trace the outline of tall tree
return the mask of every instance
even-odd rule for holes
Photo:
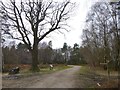
[[[64,56],[65,64],[67,64],[67,53],[68,47],[67,43],[64,43],[63,46],[62,50],[61,48],[62,52],[63,56]]]
[[[113,32],[111,32],[114,36],[113,40],[114,38],[113,43],[114,41],[113,48],[112,49],[115,54],[113,54],[115,61],[115,65],[116,63],[115,67],[117,71],[118,70],[120,69],[120,1],[118,2],[110,2],[110,5],[112,9],[111,11],[112,13],[111,14],[113,22],[112,31]]]
[[[70,60],[69,61],[70,64],[80,64],[81,57],[80,56],[80,52],[79,45],[76,43],[75,43],[73,48],[71,52]]]
[[[7,17],[7,22],[3,24],[10,27],[6,30],[7,34],[8,34],[14,39],[20,40],[24,42],[24,43],[27,47],[31,53],[32,57],[32,70],[35,71],[39,71],[38,64],[38,43],[43,39],[49,34],[54,31],[57,30],[61,32],[60,30],[62,29],[66,30],[67,23],[65,22],[70,18],[70,14],[73,9],[74,5],[68,0],[67,0],[63,2],[59,2],[40,0],[27,0],[23,2],[22,1],[19,3],[15,1],[17,0],[10,0],[10,1],[9,5],[5,4],[2,1],[1,4],[2,12],[4,12],[6,17]]]
[[[54,49],[54,54],[53,63],[58,64],[64,64],[64,55],[63,57],[61,49],[56,49],[55,51]]]

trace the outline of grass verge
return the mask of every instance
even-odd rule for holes
[[[39,65],[40,71],[38,72],[33,72],[29,69],[31,68],[30,65],[22,65],[18,66],[20,67],[20,73],[18,73],[25,76],[30,75],[43,74],[44,74],[47,73],[45,74],[50,73],[62,70],[73,67],[71,66],[67,66],[63,64],[58,64],[54,65],[53,71],[52,69],[51,71],[48,64],[45,65]],[[8,75],[8,71],[7,73],[3,73],[3,75]],[[7,65],[7,68],[9,66],[10,68],[10,65]],[[12,66],[11,68],[13,68]]]
[[[40,65],[39,68],[40,66],[40,71],[38,72],[34,72],[30,71],[30,66],[27,66],[23,68],[23,66],[20,70],[20,73],[18,74],[12,75],[8,75],[8,73],[3,73],[2,75],[3,77],[2,78],[7,80],[10,79],[18,79],[32,76],[40,75],[47,74],[55,72],[66,69],[70,68],[73,66],[68,66],[61,64],[57,64],[56,66],[55,64],[53,70],[50,70],[49,65]]]
[[[82,66],[79,71],[78,73],[79,77],[80,87],[85,88],[118,88],[117,73],[118,72],[113,71],[111,72],[111,76],[109,80],[108,81],[108,77],[106,73],[108,71],[106,71],[102,69],[97,67],[98,68],[90,68],[89,66],[85,65],[86,66]]]

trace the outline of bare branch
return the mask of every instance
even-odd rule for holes
[[[28,0],[24,2],[21,1],[19,5],[15,0],[10,0],[11,4],[10,7],[7,6],[3,4],[4,10],[2,10],[6,13],[8,20],[7,25],[9,25],[10,29],[13,28],[11,31],[16,31],[16,32],[18,31],[21,36],[20,35],[20,40],[22,39],[22,41],[29,47],[27,48],[31,48],[31,45],[36,45],[44,38],[50,33],[56,30],[58,30],[58,32],[62,33],[62,31],[60,31],[60,29],[65,29],[63,30],[69,31],[64,27],[68,25],[67,24],[66,21],[70,18],[69,15],[69,14],[71,10],[68,9],[70,3],[69,1],[61,2],[63,3],[51,1],[47,2],[42,0],[40,1],[34,1]],[[33,35],[33,44],[31,44],[30,37],[29,39],[30,34]],[[17,39],[19,39],[19,38],[16,38]],[[17,31],[16,30],[17,27]],[[67,7],[68,5],[68,8]],[[14,38],[15,39],[15,36]]]

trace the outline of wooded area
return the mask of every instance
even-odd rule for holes
[[[98,2],[93,5],[86,18],[86,25],[83,31],[82,40],[82,44],[80,47],[79,45],[75,43],[73,47],[67,46],[67,43],[64,43],[63,48],[55,49],[52,48],[52,41],[48,42],[48,45],[46,42],[40,43],[40,41],[46,37],[49,33],[54,31],[56,30],[61,33],[62,33],[62,29],[67,30],[67,25],[66,21],[70,18],[70,14],[76,5],[74,4],[69,1],[61,2],[63,3],[57,2],[57,3],[52,1],[48,2],[42,1],[36,1],[20,2],[19,6],[16,4],[18,3],[14,0],[9,2],[10,6],[11,7],[7,7],[2,1],[1,4],[1,16],[2,42],[4,43],[6,38],[10,38],[20,40],[24,43],[19,43],[18,45],[14,45],[9,48],[10,47],[4,47],[4,44],[3,47],[3,62],[6,64],[14,63],[17,64],[17,63],[30,64],[32,65],[32,69],[37,71],[38,69],[37,65],[41,63],[46,64],[54,63],[75,64],[84,64],[86,63],[90,65],[95,67],[98,66],[103,66],[105,70],[106,69],[110,67],[111,68],[115,70],[118,70],[120,65],[120,15],[120,3],[118,2]],[[34,40],[31,40],[31,36],[32,38]],[[28,25],[25,24],[27,23]]]
[[[57,32],[59,36],[59,34],[64,34],[64,30],[68,32],[68,28],[70,28],[68,20],[72,17],[71,15],[76,7],[76,3],[73,3],[69,0],[65,0],[61,2],[56,2],[53,0],[49,1],[43,0],[29,0],[17,2],[16,0],[11,0],[7,3],[0,1],[0,27],[1,31],[0,35],[2,38],[2,70],[4,74],[8,73],[8,76],[11,74],[10,79],[12,74],[15,80],[14,74],[18,74],[21,69],[20,75],[27,73],[31,74],[31,70],[34,76],[31,76],[37,84],[34,84],[33,87],[38,87],[42,83],[35,80],[41,81],[41,77],[40,74],[42,73],[44,78],[45,72],[50,73],[55,72],[59,70],[63,70],[62,72],[52,73],[54,74],[48,74],[43,80],[45,84],[47,81],[51,82],[51,77],[54,78],[51,85],[51,83],[47,84],[53,87],[56,82],[58,86],[62,85],[58,82],[61,80],[57,77],[63,75],[63,77],[60,77],[64,86],[67,87],[67,85],[71,87],[75,83],[82,87],[97,87],[109,87],[111,84],[113,88],[114,87],[120,86],[120,79],[119,81],[120,75],[120,2],[97,2],[94,4],[92,6],[86,17],[85,24],[82,35],[81,40],[82,38],[82,44],[74,43],[73,47],[68,45],[66,42],[63,42],[63,46],[57,49],[53,48],[52,39],[48,42],[42,42],[43,38],[44,39],[53,32]],[[20,85],[24,85],[26,82],[23,77],[22,79],[19,79],[17,83],[24,81],[25,82]],[[11,86],[16,87],[12,83],[16,83],[14,81],[7,87]],[[6,87],[8,83],[6,79],[4,84]],[[29,84],[30,77],[26,79]],[[7,40],[13,40],[8,44]],[[35,71],[39,75],[35,77]],[[17,45],[15,41],[20,41]],[[4,75],[4,79],[8,78]],[[68,83],[71,79],[72,83]],[[74,38],[74,35],[70,37]],[[64,71],[63,69],[68,69]],[[65,80],[67,82],[64,82],[64,78]],[[68,74],[65,73],[68,72]],[[17,78],[18,80],[18,75]]]
[[[108,65],[108,67],[106,66],[105,68],[107,69],[109,67],[114,68],[116,70],[120,70],[120,36],[120,2],[113,2],[109,3],[103,2],[98,2],[91,7],[91,11],[88,13],[86,21],[86,26],[84,30],[83,31],[83,37],[82,35],[83,42],[82,46],[83,52],[87,62],[91,65],[95,67],[95,66],[99,66],[106,63],[106,65]]]
[[[74,44],[74,46],[72,49],[71,47],[66,44],[68,43],[64,43],[63,48],[57,49],[53,49],[52,46],[52,41],[47,42],[49,43],[44,42],[39,44],[38,47],[38,65],[43,64],[41,65],[46,64],[46,65],[51,64],[66,64],[77,65],[81,64],[81,65],[86,63],[86,61],[84,61],[82,54],[80,52],[80,48],[78,44]],[[8,46],[4,47],[2,47],[3,55],[2,60],[3,58],[3,67],[4,65],[15,64],[17,65],[22,64],[26,64],[30,65],[32,63],[32,59],[31,54],[27,48],[26,49],[25,44],[19,43],[17,46],[17,47],[14,45],[11,45],[11,43],[10,44],[8,48]],[[12,46],[10,47],[10,45]]]

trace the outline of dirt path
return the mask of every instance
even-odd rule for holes
[[[7,87],[6,88],[12,87],[10,88],[76,88],[78,87],[76,83],[77,79],[78,79],[77,76],[76,72],[79,71],[80,67],[81,66],[72,66],[74,67],[64,70],[49,74],[41,75],[32,76],[24,78],[22,78],[18,80],[3,80],[3,86],[2,84],[3,88]]]

